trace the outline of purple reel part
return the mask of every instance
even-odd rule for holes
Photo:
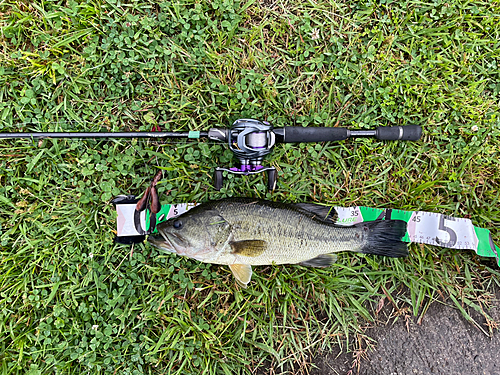
[[[277,175],[275,167],[264,167],[260,165],[241,165],[241,167],[225,168],[216,168],[214,175],[214,188],[218,191],[222,188],[223,182],[223,172],[226,171],[226,172],[238,175],[250,175],[259,173],[263,172],[267,172],[267,184],[268,190],[273,191],[275,190],[277,181]]]
[[[243,164],[239,167],[235,167],[229,168],[230,171],[234,173],[235,172],[238,174],[242,174],[247,175],[252,173],[250,172],[258,172],[262,169],[265,168],[261,165],[251,165]]]

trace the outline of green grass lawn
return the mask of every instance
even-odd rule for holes
[[[365,139],[326,144],[279,145],[266,161],[279,170],[278,189],[269,194],[264,176],[236,178],[228,176],[221,192],[213,190],[212,169],[236,162],[224,145],[204,142],[18,140],[0,140],[0,351],[1,374],[238,374],[287,372],[296,374],[311,368],[311,358],[340,342],[344,350],[358,347],[375,315],[370,306],[391,302],[399,312],[423,316],[430,303],[438,300],[458,307],[467,318],[471,308],[487,317],[486,334],[496,326],[487,316],[493,284],[499,284],[498,266],[474,253],[412,244],[409,258],[395,259],[341,253],[335,266],[325,269],[284,266],[256,267],[249,289],[238,289],[227,268],[160,253],[147,244],[130,247],[113,243],[117,220],[110,199],[119,194],[141,194],[160,166],[166,178],[158,185],[163,203],[198,202],[230,196],[248,196],[288,202],[318,202],[344,206],[358,205],[429,211],[470,218],[475,225],[490,229],[496,242],[500,243],[500,117],[500,1],[276,1],[190,0],[160,3],[144,1],[7,1],[0,1],[0,132],[27,131],[98,131],[149,130],[156,123],[164,130],[207,130],[212,127],[227,127],[239,117],[270,121],[275,126],[344,126],[356,130],[385,125],[420,124],[425,131],[420,142],[385,142]]]

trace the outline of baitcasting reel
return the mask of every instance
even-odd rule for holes
[[[350,137],[375,137],[381,140],[419,140],[422,130],[420,126],[415,125],[388,127],[379,127],[374,130],[349,130],[345,128],[329,127],[291,127],[273,128],[269,123],[251,119],[239,119],[233,123],[231,129],[213,128],[208,131],[209,139],[226,142],[239,161],[240,167],[225,168],[217,167],[214,174],[214,185],[216,190],[221,190],[223,183],[223,171],[238,175],[249,175],[267,171],[267,185],[269,190],[273,191],[276,187],[277,175],[275,167],[262,167],[264,157],[269,154],[276,143],[291,143],[337,141],[344,140]]]
[[[230,149],[239,160],[240,166],[238,167],[227,168],[217,167],[214,174],[214,185],[216,190],[221,190],[223,183],[223,171],[238,175],[249,175],[263,172],[267,172],[268,180],[268,189],[272,191],[276,186],[276,169],[273,167],[265,167],[261,165],[265,156],[270,153],[272,148],[275,144],[276,137],[272,127],[269,123],[251,119],[241,119],[234,122],[231,129],[222,129],[214,128],[209,130],[208,137],[213,140],[223,141],[227,141]]]

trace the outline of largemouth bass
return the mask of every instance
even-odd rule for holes
[[[406,222],[399,220],[385,220],[360,223],[349,227],[336,225],[336,212],[325,206],[314,204],[286,204],[249,198],[229,198],[201,204],[181,215],[157,226],[160,236],[149,236],[148,241],[160,249],[195,259],[202,262],[229,266],[237,281],[244,287],[251,281],[252,265],[291,264],[298,264],[315,267],[328,267],[335,261],[334,252],[351,251],[395,257],[408,256],[407,244],[401,241],[406,232]]]

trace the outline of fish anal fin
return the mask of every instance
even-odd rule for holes
[[[300,265],[305,266],[311,267],[322,268],[328,267],[335,263],[337,259],[337,255],[335,254],[322,254],[316,257],[299,263]]]
[[[232,249],[232,253],[235,254],[244,256],[249,257],[256,257],[262,254],[266,250],[267,246],[267,242],[262,240],[244,240],[240,241],[233,241],[229,243]]]
[[[246,288],[251,279],[252,273],[252,268],[250,265],[244,264],[231,264],[229,266],[238,284],[244,288]]]
[[[296,203],[295,206],[299,208],[312,213],[316,215],[317,218],[326,221],[335,223],[338,218],[338,214],[336,210],[332,207],[311,203]]]

